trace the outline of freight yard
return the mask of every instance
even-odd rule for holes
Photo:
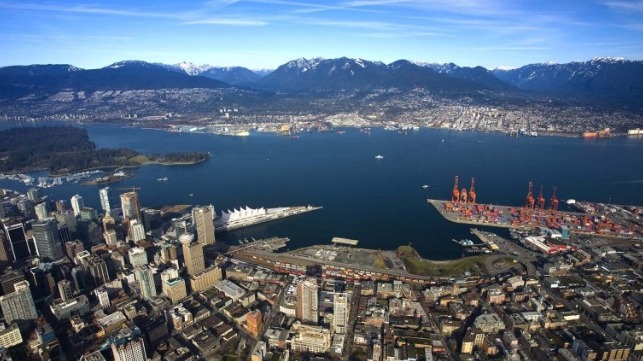
[[[581,212],[571,212],[558,210],[559,201],[555,194],[555,187],[548,205],[541,186],[539,196],[534,197],[533,184],[529,183],[527,195],[524,205],[515,207],[476,203],[475,179],[472,179],[469,191],[465,188],[459,189],[458,184],[458,177],[456,176],[451,200],[441,200],[427,199],[428,203],[432,204],[444,218],[453,222],[473,225],[498,227],[527,230],[540,229],[552,238],[568,239],[573,235],[599,236],[629,239],[643,239],[643,222],[641,218],[643,207],[615,205],[607,205],[600,203],[568,201],[567,204]]]

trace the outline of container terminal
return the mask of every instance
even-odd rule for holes
[[[477,195],[475,191],[475,178],[471,179],[470,189],[459,188],[459,180],[456,175],[451,200],[426,199],[444,218],[453,222],[481,226],[498,227],[529,230],[539,228],[543,230],[547,229],[556,236],[567,238],[572,234],[577,235],[597,235],[606,237],[629,238],[643,239],[643,222],[641,218],[643,207],[616,205],[568,200],[567,204],[579,212],[558,210],[559,203],[555,186],[548,205],[543,194],[543,189],[541,185],[539,195],[534,198],[533,183],[529,182],[525,204],[521,206],[507,206],[477,203]]]

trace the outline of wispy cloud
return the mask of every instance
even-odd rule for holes
[[[215,16],[209,15],[214,11],[231,5],[238,2],[237,0],[208,1],[205,7],[188,11],[170,12],[162,12],[139,9],[120,9],[81,4],[72,6],[49,4],[23,3],[12,3],[0,2],[0,8],[20,10],[65,13],[107,15],[127,17],[152,18],[175,20],[184,24],[204,24],[217,25],[240,26],[262,26],[268,24],[268,21],[254,18],[249,18],[238,16]]]
[[[643,1],[639,0],[628,1],[624,0],[611,0],[605,1],[602,4],[612,9],[618,10],[643,12]]]
[[[248,19],[238,18],[203,18],[205,19],[192,20],[183,22],[184,24],[193,25],[218,25],[241,26],[264,26],[269,24],[269,21],[247,18]]]

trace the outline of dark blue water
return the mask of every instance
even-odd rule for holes
[[[139,193],[143,207],[173,204],[214,204],[218,211],[240,206],[265,207],[314,204],[324,206],[322,210],[222,235],[218,238],[234,245],[239,238],[285,236],[291,239],[290,248],[319,243],[327,243],[335,236],[357,239],[363,247],[390,249],[410,242],[425,257],[439,259],[460,257],[461,247],[449,241],[453,238],[470,238],[469,227],[444,221],[426,202],[426,198],[449,199],[455,174],[460,176],[460,187],[469,187],[470,178],[475,176],[478,203],[523,205],[528,182],[533,180],[536,194],[542,183],[547,200],[556,185],[558,198],[643,205],[643,141],[639,139],[617,138],[586,141],[582,139],[557,137],[511,138],[505,135],[468,132],[453,132],[427,129],[406,134],[375,129],[368,135],[349,129],[342,135],[331,133],[302,134],[299,139],[254,133],[248,138],[226,137],[201,134],[176,134],[110,125],[91,125],[86,127],[92,140],[100,147],[127,147],[146,153],[189,151],[209,151],[214,155],[208,161],[194,166],[147,166],[136,169],[134,177],[112,185],[112,189],[131,186],[142,187]],[[42,191],[56,199],[68,199],[77,192],[84,196],[86,205],[99,208],[98,186],[66,185]],[[25,191],[25,187],[15,182],[1,181],[0,186]],[[158,177],[169,177],[168,183],[157,182]],[[385,159],[374,159],[377,154],[383,155]],[[429,184],[432,188],[422,189],[423,184]],[[114,191],[115,202],[119,191]]]

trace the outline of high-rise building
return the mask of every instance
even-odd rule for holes
[[[0,306],[4,314],[6,323],[10,324],[15,321],[20,322],[33,320],[37,318],[37,313],[29,286],[29,282],[24,281],[15,284],[15,291],[9,294],[0,297]]]
[[[36,222],[32,224],[32,230],[34,239],[37,246],[39,256],[44,259],[57,260],[63,257],[62,245],[58,228],[58,223],[55,218],[47,218],[41,221]]]
[[[262,314],[260,310],[256,309],[256,310],[249,312],[246,316],[246,327],[249,333],[255,338],[259,338],[262,326]]]
[[[162,286],[163,292],[170,300],[172,304],[176,303],[187,296],[187,288],[184,279],[180,277],[172,278],[164,281]]]
[[[118,344],[114,343],[111,344],[111,348],[113,353],[114,361],[147,361],[147,354],[146,354],[144,342],[142,337],[135,338],[129,339],[122,343]]]
[[[59,223],[67,225],[68,229],[71,233],[75,233],[77,230],[77,221],[73,212],[65,210],[67,211],[58,212],[55,216]]]
[[[85,288],[86,284],[85,277],[86,274],[82,267],[78,266],[79,267],[74,267],[71,272],[72,279],[74,283],[74,288],[77,290],[82,292]]]
[[[37,297],[48,297],[55,294],[56,290],[56,283],[54,278],[53,271],[54,263],[43,263],[38,263],[38,266],[32,267],[29,270],[28,275],[30,278],[30,283],[36,293]]]
[[[141,241],[146,239],[144,225],[137,220],[133,219],[130,223],[129,233],[130,237],[134,243]]]
[[[108,187],[104,187],[106,188],[101,188],[99,191],[99,196],[102,209],[105,211],[105,214],[109,214],[111,212],[111,208],[109,200],[110,192],[110,188]]]
[[[157,296],[156,289],[152,269],[147,265],[142,266],[135,267],[135,272],[136,278],[139,283],[141,297],[146,300],[152,299]]]
[[[65,243],[65,250],[67,257],[73,260],[75,258],[77,254],[84,251],[84,247],[82,243],[78,240],[73,240],[75,241],[69,241]]]
[[[67,301],[71,300],[73,297],[73,286],[71,281],[65,279],[60,281],[59,281],[57,285],[59,295],[62,300],[66,302]]]
[[[313,279],[306,279],[298,282],[296,290],[296,307],[295,309],[296,317],[305,322],[317,324],[318,320],[318,308],[319,304],[318,297],[318,287],[317,282]]]
[[[11,249],[11,254],[14,260],[20,260],[28,257],[35,253],[35,249],[32,250],[26,236],[25,229],[22,222],[13,220],[6,221],[8,222],[3,222],[4,232]]]
[[[63,200],[57,200],[55,203],[56,211],[61,213],[65,211],[66,210],[65,201]]]
[[[58,230],[59,236],[63,245],[67,242],[72,241],[72,238],[71,233],[67,224],[65,224],[58,222]]]
[[[130,191],[132,192],[127,192],[120,195],[121,201],[121,206],[123,214],[123,217],[126,217],[130,219],[139,219],[140,213],[140,207],[138,198],[138,194],[134,191]]]
[[[36,216],[38,220],[42,220],[48,217],[49,209],[47,202],[40,202],[42,203],[38,203],[35,207],[35,210]]]
[[[338,334],[342,334],[346,333],[346,329],[348,320],[350,313],[350,308],[349,299],[347,293],[335,293],[333,300],[333,324],[334,332]]]
[[[203,291],[209,289],[213,287],[222,279],[222,275],[221,268],[216,266],[212,266],[195,275],[189,275],[189,279],[190,287],[191,292],[198,292]]]
[[[36,201],[36,202],[40,200],[39,189],[37,188],[31,188],[27,190],[27,195],[28,199],[32,201]]]
[[[148,261],[147,254],[144,248],[140,247],[129,248],[128,253],[129,263],[130,263],[132,267],[143,266],[148,264]]]
[[[15,285],[21,282],[26,280],[25,276],[23,272],[19,270],[10,269],[0,276],[0,284],[2,288],[2,294],[6,295],[11,293],[15,291]]]
[[[24,217],[28,219],[32,219],[36,217],[35,209],[35,205],[33,201],[27,199],[22,199],[18,200],[17,207],[19,210],[24,216]]]
[[[192,213],[193,221],[196,227],[197,239],[198,242],[203,245],[209,245],[214,244],[215,240],[214,217],[214,207],[211,205],[207,206],[193,208]]]
[[[108,246],[114,246],[118,244],[118,240],[117,237],[116,232],[114,229],[110,229],[105,231],[103,235],[105,242]]]
[[[153,231],[162,227],[161,211],[156,209],[147,208],[142,210],[142,216],[143,222],[145,229],[149,231]]]
[[[205,263],[203,249],[203,245],[199,244],[198,242],[194,242],[194,236],[190,234],[182,234],[179,239],[182,244],[184,262],[187,269],[187,273],[190,275],[196,275],[204,271],[205,267]]]
[[[92,290],[95,295],[101,306],[101,308],[105,309],[111,305],[111,303],[107,289],[102,286]]]
[[[110,281],[110,279],[106,263],[103,259],[93,256],[88,259],[87,264],[88,269],[89,267],[89,272],[92,277],[95,286],[97,287],[106,283]]]
[[[11,252],[11,246],[5,234],[3,227],[0,227],[0,272],[12,264],[13,260],[13,256]]]
[[[83,208],[84,208],[84,203],[83,198],[81,195],[77,194],[71,197],[71,204],[74,216],[78,216]]]

